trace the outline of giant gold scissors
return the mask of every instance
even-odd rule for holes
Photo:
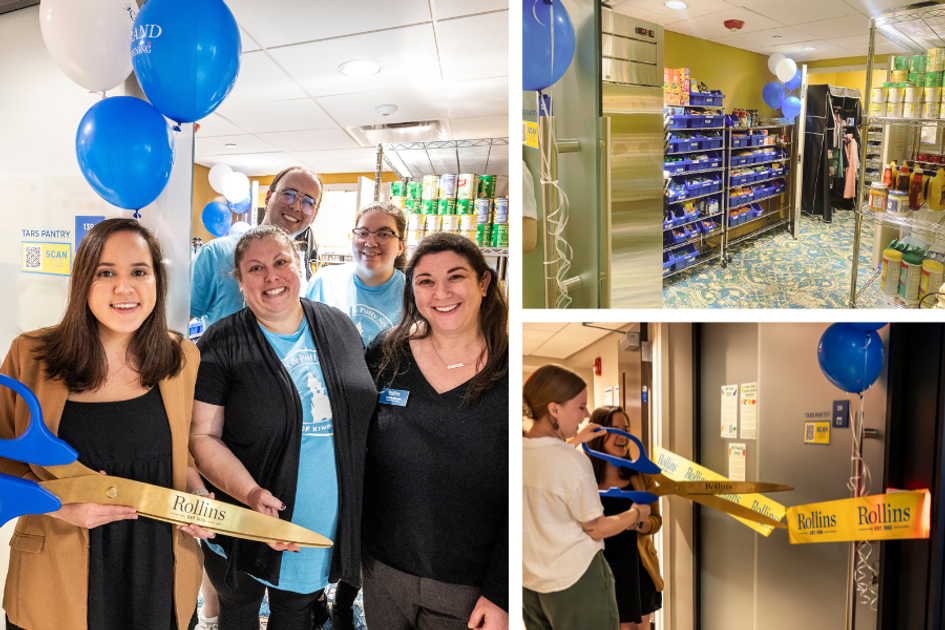
[[[27,402],[30,412],[30,420],[25,432],[14,439],[0,440],[0,457],[40,466],[55,479],[37,482],[0,473],[0,524],[25,514],[44,514],[59,510],[63,503],[94,503],[133,507],[138,514],[157,520],[182,525],[197,525],[212,532],[266,543],[283,543],[309,547],[331,547],[332,541],[299,525],[232,504],[128,479],[100,474],[78,462],[78,453],[64,441],[53,435],[45,425],[38,399],[26,385],[8,376],[0,374],[0,384],[11,388]]]
[[[633,441],[638,446],[640,454],[636,461],[606,454],[590,449],[586,444],[582,444],[582,448],[588,455],[605,460],[615,466],[634,470],[649,476],[660,484],[653,492],[641,491],[628,491],[613,487],[600,492],[601,496],[624,498],[639,504],[651,504],[663,496],[675,495],[743,519],[754,521],[771,527],[786,528],[786,525],[760,513],[726,499],[718,495],[735,494],[750,494],[793,490],[792,486],[761,482],[714,481],[675,481],[662,474],[662,469],[645,455],[642,443],[634,435],[615,428],[602,428],[597,430],[624,436]]]

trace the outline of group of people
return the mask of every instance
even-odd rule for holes
[[[66,314],[59,325],[21,335],[13,343],[1,370],[38,394],[48,427],[78,450],[80,462],[96,470],[239,505],[314,530],[334,542],[330,548],[302,548],[219,535],[195,525],[176,526],[141,517],[130,507],[65,503],[58,512],[20,517],[14,532],[4,600],[8,629],[193,629],[202,568],[219,605],[219,630],[258,628],[260,604],[268,592],[270,630],[320,627],[326,585],[338,583],[331,615],[332,629],[353,628],[351,604],[363,585],[366,624],[374,629],[508,628],[508,308],[492,271],[471,241],[449,233],[430,236],[404,261],[404,213],[389,204],[375,203],[359,210],[352,234],[353,264],[317,272],[301,297],[305,274],[293,240],[315,219],[323,190],[317,174],[295,167],[277,175],[269,187],[264,223],[239,236],[215,239],[192,262],[192,312],[214,320],[196,346],[167,328],[165,305],[168,277],[159,242],[135,220],[111,219],[98,224],[85,236],[76,253]],[[0,438],[10,439],[24,430],[29,410],[10,391],[0,392]],[[44,470],[0,458],[0,472],[36,480]]]
[[[602,406],[589,413],[587,386],[577,373],[557,365],[547,365],[535,371],[525,382],[523,392],[523,614],[526,630],[576,630],[590,628],[605,630],[648,630],[650,614],[661,608],[663,584],[652,536],[662,525],[658,502],[649,505],[633,503],[621,498],[601,497],[599,491],[615,487],[644,491],[657,487],[656,482],[641,473],[613,465],[610,461],[585,454],[576,447],[586,443],[592,450],[629,460],[629,440],[621,435],[597,431],[601,428],[615,428],[629,433],[629,419],[621,407]]]

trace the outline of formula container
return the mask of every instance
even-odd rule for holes
[[[924,87],[943,87],[943,76],[945,76],[945,73],[941,72],[927,72]]]
[[[456,199],[437,199],[437,214],[442,215],[456,215]]]
[[[446,199],[455,198],[456,182],[456,174],[444,174],[440,175],[439,184],[439,190],[438,199]]]
[[[914,85],[906,87],[902,93],[903,95],[903,101],[907,103],[916,103],[918,100],[918,94],[920,89]]]
[[[475,231],[476,219],[476,215],[468,214],[463,215],[459,215],[460,223],[460,231]]]
[[[440,215],[430,214],[428,215],[424,215],[424,225],[426,233],[429,234],[441,231],[442,222],[442,218]]]
[[[397,181],[391,182],[390,189],[390,194],[392,198],[397,197],[407,197],[407,186],[406,182]]]
[[[919,73],[925,73],[927,68],[927,54],[917,55],[911,57],[909,66],[910,72]]]
[[[921,106],[917,107],[917,103],[911,103],[907,102],[902,104],[903,110],[902,117],[908,119],[915,119],[920,117],[921,111]]]
[[[476,207],[477,223],[480,224],[492,223],[492,199],[476,199]]]
[[[441,230],[447,232],[455,232],[459,230],[460,222],[460,216],[453,214],[451,215],[446,215],[441,217]]]
[[[409,214],[407,217],[407,227],[408,231],[418,231],[423,229],[423,215],[419,214]]]
[[[922,119],[937,119],[941,114],[941,102],[926,102],[923,105]]]
[[[422,239],[424,235],[423,230],[408,230],[407,235],[407,245],[418,245]]]
[[[918,255],[906,253],[902,257],[902,265],[900,273],[899,286],[899,297],[906,305],[917,305],[919,288],[923,259]]]
[[[436,213],[436,207],[437,201],[434,199],[425,199],[421,201],[421,213],[425,215],[431,215]]]
[[[508,239],[509,235],[508,231],[509,227],[508,224],[493,224],[492,245],[493,247],[508,248]]]
[[[423,176],[422,185],[422,200],[434,200],[438,198],[439,190],[439,176],[434,175]]]
[[[477,244],[483,247],[487,247],[491,246],[492,240],[492,229],[493,227],[491,223],[487,223],[483,224],[477,224],[476,229],[476,240]]]
[[[496,176],[492,175],[481,175],[478,179],[478,185],[477,198],[495,198]]]
[[[921,308],[933,308],[935,304],[936,300],[932,298],[924,299],[929,293],[936,293],[941,286],[945,277],[945,266],[939,262],[931,259],[927,259],[923,261],[920,278],[919,293],[919,297],[921,304]]]
[[[898,102],[890,101],[886,104],[887,106],[885,116],[889,118],[903,118],[903,102]]]
[[[903,98],[902,89],[896,82],[888,87],[886,101],[890,103],[901,103]]]
[[[422,197],[422,181],[411,181],[407,183],[407,196],[408,200],[411,199],[420,200]]]
[[[462,230],[458,233],[464,237],[475,243],[477,242],[476,231],[474,230]]]
[[[470,199],[457,199],[456,213],[460,215],[474,215],[475,213],[474,201]]]
[[[456,196],[458,200],[470,200],[476,198],[477,186],[476,174],[458,174],[456,181]]]
[[[400,209],[405,209],[407,200],[405,196],[392,196],[390,199],[391,204]]]
[[[924,87],[925,103],[940,103],[942,99],[942,87],[941,86],[937,87]]]
[[[908,193],[897,191],[889,191],[887,201],[886,211],[891,214],[900,215],[907,215],[909,212],[909,200]]]
[[[502,224],[508,224],[509,199],[505,198],[497,198],[495,201],[495,223]]]
[[[931,48],[927,50],[927,57],[928,59],[926,69],[927,73],[940,73],[945,70],[945,48]]]
[[[898,284],[901,271],[902,253],[894,249],[884,249],[883,256],[881,278],[881,282],[880,286],[883,293],[890,295],[897,295],[899,289]]]
[[[888,103],[884,102],[871,102],[870,107],[870,115],[877,117],[882,117],[886,116]]]
[[[877,103],[878,102],[885,102],[887,97],[887,88],[883,87],[873,87],[872,90],[872,97],[871,102]]]

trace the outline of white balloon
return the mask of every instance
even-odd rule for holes
[[[793,78],[797,70],[796,62],[789,58],[784,58],[777,63],[776,69],[775,73],[780,81],[785,82]]]
[[[228,232],[228,235],[241,235],[252,228],[247,222],[241,221],[237,221],[233,223]]]
[[[132,14],[132,6],[137,10],[137,4],[127,0],[42,0],[40,6],[40,27],[45,44],[54,61],[71,80],[90,91],[99,92],[110,90],[123,83],[132,71],[131,46],[134,18]]]
[[[233,172],[231,167],[226,164],[215,164],[210,170],[208,175],[209,183],[212,189],[218,193],[223,194],[226,178]]]
[[[767,64],[769,69],[772,74],[777,74],[776,70],[778,62],[786,58],[782,53],[775,53],[768,58]]]
[[[234,204],[243,201],[250,193],[250,183],[248,177],[242,173],[232,172],[226,178],[223,187],[223,194],[227,201]]]

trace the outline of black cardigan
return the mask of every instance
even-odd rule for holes
[[[303,415],[299,396],[290,376],[263,333],[251,309],[246,308],[213,324],[199,340],[201,360],[195,395],[197,401],[226,407],[222,441],[236,455],[259,485],[287,504],[279,518],[292,519],[298,475]],[[312,333],[327,388],[333,417],[334,447],[339,489],[339,516],[329,575],[330,582],[344,581],[355,586],[360,586],[360,539],[365,451],[369,425],[378,395],[365,361],[360,334],[346,314],[335,308],[301,298],[306,320]],[[278,586],[282,555],[263,543],[219,535],[213,540],[224,548],[228,559],[226,583],[235,588],[238,570]],[[242,504],[208,483],[217,499],[238,505]]]

